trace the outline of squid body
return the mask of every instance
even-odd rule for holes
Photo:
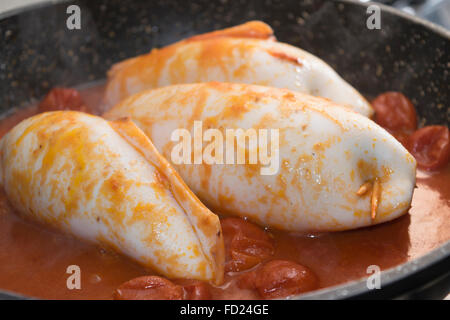
[[[109,122],[101,118],[77,112],[61,111],[40,114],[24,120],[3,137],[0,143],[1,158],[0,165],[0,179],[10,202],[22,214],[70,233],[78,237],[108,246],[131,257],[145,266],[171,278],[191,278],[220,283],[223,277],[224,248],[219,219],[203,205],[186,186],[172,167],[160,155],[147,137],[129,120]]]
[[[142,90],[176,84],[216,81],[253,84],[284,88],[330,99],[337,103],[347,106],[366,116],[372,116],[373,110],[369,103],[351,86],[346,82],[326,63],[313,55],[293,46],[275,41],[272,29],[267,24],[257,21],[253,21],[235,27],[195,36],[160,49],[153,49],[150,53],[126,60],[113,66],[109,72],[104,102],[105,110],[127,97]]]
[[[168,160],[173,162],[177,170],[195,194],[207,205],[215,211],[249,218],[262,225],[290,231],[332,231],[352,229],[391,220],[407,212],[411,202],[415,180],[416,161],[404,147],[382,128],[366,117],[324,99],[287,90],[254,85],[211,82],[213,83],[175,85],[143,92],[124,100],[105,114],[105,118],[113,120],[128,116],[154,141],[156,147]],[[250,163],[249,159],[240,163],[227,161],[226,138],[228,129],[244,132],[244,143],[239,143],[235,134],[236,148],[232,146],[232,153],[238,157],[238,150],[256,151],[258,156],[270,156],[272,161]],[[181,130],[188,131],[192,146],[202,138],[201,152],[210,158],[201,159],[195,147],[184,149],[179,146],[185,140],[175,133]],[[277,139],[267,143],[266,151],[260,149],[263,145],[256,141],[251,144],[247,129],[254,129],[259,139],[267,141],[277,133]],[[174,159],[180,151],[188,152],[187,162]],[[218,139],[223,139],[223,149],[209,145]],[[217,129],[221,134],[207,134],[208,129]]]

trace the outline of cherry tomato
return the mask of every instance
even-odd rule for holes
[[[256,271],[255,286],[261,296],[266,299],[280,298],[313,290],[318,287],[318,280],[315,274],[308,268],[294,262],[283,260],[274,260],[267,263],[258,270]]]
[[[418,166],[423,169],[430,170],[440,169],[448,164],[450,157],[450,132],[448,128],[444,126],[433,125],[424,127],[418,130],[409,137],[407,148],[416,159]]]
[[[372,106],[375,111],[375,122],[393,134],[396,133],[404,133],[411,134],[417,127],[417,117],[415,109],[411,101],[400,92],[387,92],[380,95],[372,101]]]
[[[161,277],[155,276],[142,276],[123,283],[113,294],[113,298],[117,300],[182,300],[184,296],[184,292],[182,287],[173,283],[170,281]]]
[[[268,234],[262,229],[251,223],[238,218],[225,218],[221,222],[224,238],[226,253],[226,262],[225,269],[227,272],[231,271],[235,272],[248,269],[256,265],[274,254],[274,247]]]
[[[190,284],[184,285],[183,287],[185,291],[185,299],[188,300],[209,300],[212,298],[209,286],[206,282],[197,281]]]
[[[38,107],[39,112],[55,111],[60,110],[71,110],[86,111],[86,107],[85,107],[79,92],[77,90],[69,88],[53,88],[44,98],[40,103]]]

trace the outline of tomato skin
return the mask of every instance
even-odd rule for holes
[[[269,299],[279,298],[302,293],[316,289],[318,286],[319,281],[315,274],[308,268],[295,262],[284,260],[273,260],[264,264],[264,265],[244,274],[239,278],[238,283],[239,288],[244,289],[256,289],[262,298]]]
[[[387,92],[382,94],[381,94],[372,101],[372,106],[375,111],[375,122],[387,130],[395,136],[396,133],[411,134],[417,127],[417,115],[414,107],[410,100],[400,92]]]
[[[408,140],[410,135],[409,133],[401,132],[391,132],[387,131],[392,135],[393,135],[395,139],[401,143],[405,148],[407,148]]]
[[[209,286],[208,284],[200,281],[196,281],[196,282],[189,284],[183,286],[183,287],[185,291],[185,299],[188,300],[210,300],[212,297]]]
[[[257,274],[258,276],[257,270],[252,270],[241,274],[237,281],[237,284],[240,289],[255,289],[256,287],[256,282]]]
[[[446,166],[450,159],[450,131],[446,126],[433,125],[421,128],[411,135],[408,139],[407,148],[415,158],[419,168],[427,170],[435,170]]]
[[[271,257],[274,253],[274,247],[268,233],[257,226],[240,218],[227,218],[220,221],[221,222],[224,238],[226,253],[226,259],[225,272],[236,272],[249,269],[261,262]]]
[[[63,110],[69,110],[86,111],[86,108],[80,94],[77,90],[69,88],[53,88],[44,98],[40,103],[38,107],[38,112],[43,112]]]
[[[155,276],[142,276],[128,281],[119,286],[113,294],[113,298],[116,300],[182,300],[184,296],[184,292],[182,287],[173,283],[170,281],[161,277]]]

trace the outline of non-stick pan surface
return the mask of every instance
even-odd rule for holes
[[[273,27],[278,40],[298,46],[322,58],[366,97],[371,98],[384,91],[401,91],[413,101],[423,124],[450,124],[450,89],[449,73],[450,33],[444,29],[381,5],[381,29],[367,29],[367,5],[352,1],[305,1],[293,0],[215,1],[205,0],[187,1],[163,0],[157,1],[81,0],[77,1],[54,1],[0,14],[0,114],[7,114],[40,98],[53,86],[74,86],[88,82],[104,79],[106,72],[113,63],[148,51],[154,47],[161,47],[188,36],[234,25],[250,20],[263,20]],[[301,298],[387,298],[400,297],[441,298],[450,289],[450,242],[418,259],[382,273],[382,290],[368,290],[365,279],[309,294]],[[81,9],[81,30],[69,30],[66,25],[68,4],[77,4]],[[18,296],[0,292],[0,298],[13,298]]]

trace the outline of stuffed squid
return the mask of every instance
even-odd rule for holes
[[[1,141],[0,181],[13,207],[23,215],[70,233],[76,236],[111,248],[168,277],[197,279],[220,283],[223,277],[224,248],[219,219],[203,205],[186,186],[177,173],[157,151],[150,141],[131,121],[124,119],[112,122],[80,112],[60,111],[39,114],[23,121],[12,129]]]
[[[177,85],[142,92],[122,101],[105,114],[106,119],[117,119],[125,116],[129,117],[155,142],[155,146],[174,166],[191,189],[204,203],[215,211],[248,218],[262,225],[290,231],[333,231],[357,228],[391,220],[407,212],[410,205],[415,183],[416,162],[404,147],[385,130],[369,119],[355,112],[324,99],[287,90],[253,85],[221,83],[209,83]],[[234,130],[233,144],[228,144],[228,132]],[[250,154],[257,155],[257,161],[250,162]],[[223,141],[217,145],[213,144],[219,140]]]
[[[351,86],[346,82],[326,63],[313,55],[293,46],[275,41],[272,29],[266,23],[254,21],[230,28],[195,36],[160,49],[153,49],[150,53],[126,60],[113,66],[109,72],[105,95],[105,108],[109,108],[125,98],[142,90],[176,84],[216,81],[255,84],[289,89],[330,99],[337,103],[347,106],[366,116],[372,116],[373,110],[369,103]]]

